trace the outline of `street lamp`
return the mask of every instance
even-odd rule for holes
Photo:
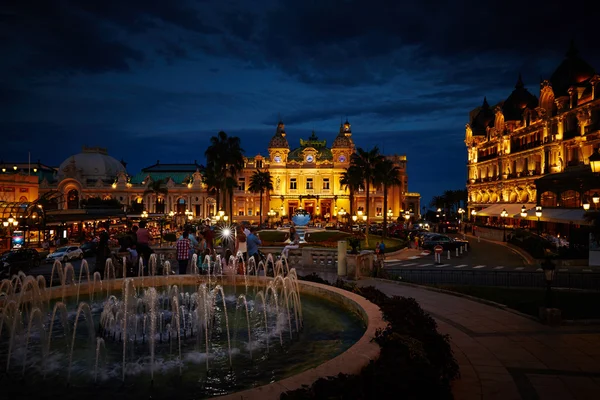
[[[463,215],[465,212],[466,211],[462,208],[460,208],[459,207],[458,212],[460,215],[460,219],[462,223],[463,221]]]
[[[592,200],[594,204],[595,208],[596,210],[598,205],[598,204],[600,201],[600,194],[599,194],[596,192],[595,192],[592,197]]]
[[[141,213],[141,217],[144,219],[147,219],[148,218],[148,214],[146,210],[145,210]]]
[[[536,205],[536,209],[535,214],[538,220],[538,227],[537,225],[538,231],[538,237],[540,234],[540,219],[542,216],[542,206],[540,205]]]
[[[475,219],[477,212],[474,208],[471,212],[471,214],[473,222],[475,222]]]
[[[600,173],[600,149],[599,147],[589,158],[589,162],[591,169],[593,173]]]
[[[589,200],[588,200],[587,196],[586,196],[583,201],[583,203],[582,205],[584,210],[587,211],[589,210],[590,206]]]
[[[546,289],[545,304],[546,308],[553,308],[552,288],[551,290],[553,280],[555,275],[555,266],[550,259],[551,258],[547,258],[542,264],[542,268],[544,273],[544,277],[546,282]]]
[[[387,217],[389,221],[390,220],[393,218],[393,212],[391,208],[390,208],[387,213]]]
[[[503,209],[500,215],[503,219],[503,241],[506,242],[506,229],[505,231],[506,226],[505,222],[507,215],[508,217],[508,211],[507,213],[506,209]]]
[[[407,226],[408,224],[408,222],[410,218],[410,212],[407,210],[404,215],[403,217],[405,218],[406,222]]]

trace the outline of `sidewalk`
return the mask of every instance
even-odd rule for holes
[[[437,322],[440,333],[450,335],[452,348],[460,366],[461,378],[454,383],[453,391],[456,400],[485,399],[500,399],[504,400],[521,399],[558,399],[562,400],[598,398],[600,391],[600,327],[564,327],[552,328],[513,313],[463,298],[374,278],[366,278],[357,282],[361,286],[374,286],[390,296],[396,295],[415,298],[420,304]]]

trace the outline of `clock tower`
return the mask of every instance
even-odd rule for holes
[[[355,151],[355,146],[352,139],[351,126],[347,119],[340,127],[339,133],[333,142],[331,150],[333,155],[333,162],[336,167],[347,168],[350,163],[350,157]]]
[[[284,123],[280,120],[277,126],[276,132],[270,141],[268,148],[270,160],[270,168],[285,167],[287,162],[288,153],[290,152],[289,148],[289,144],[286,138],[285,126]]]

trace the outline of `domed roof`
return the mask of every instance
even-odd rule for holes
[[[285,130],[285,126],[282,121],[279,121],[276,131],[275,135],[271,139],[269,143],[269,148],[289,148],[289,144],[285,136],[286,136]]]
[[[106,180],[112,180],[121,172],[126,172],[124,165],[114,158],[108,155],[106,149],[100,148],[90,148],[84,147],[81,153],[71,156],[61,163],[58,172],[58,178],[61,180],[66,177],[76,175],[80,175],[82,179],[89,180],[95,180],[99,179]]]
[[[485,135],[487,127],[490,127],[494,125],[495,116],[493,111],[490,107],[487,101],[486,97],[484,97],[483,105],[481,107],[477,115],[473,119],[471,123],[471,127],[473,134],[478,135]]]
[[[502,105],[502,109],[505,120],[509,121],[521,120],[524,108],[530,108],[532,109],[538,106],[538,100],[536,96],[532,94],[525,88],[520,74],[515,88],[511,94]]]
[[[555,98],[556,97],[568,95],[568,91],[569,87],[578,85],[590,79],[595,73],[594,68],[581,58],[573,42],[571,42],[570,48],[566,55],[566,57],[553,73],[550,79]]]

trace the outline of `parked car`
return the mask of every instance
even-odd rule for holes
[[[82,244],[80,248],[83,252],[84,257],[88,257],[93,256],[96,254],[98,244],[99,243],[90,241]]]
[[[434,247],[438,245],[442,246],[444,251],[451,250],[449,251],[454,251],[455,249],[468,244],[468,241],[460,239],[450,237],[445,235],[435,234],[425,234],[423,238],[422,248],[428,250],[433,250]]]
[[[0,279],[11,278],[14,274],[18,274],[19,271],[26,273],[32,268],[40,265],[40,256],[36,249],[23,248],[21,249],[12,250],[4,252],[0,257]]]
[[[439,224],[439,232],[445,233],[458,232],[459,230],[459,226],[457,222],[449,221],[441,221]]]
[[[76,246],[64,246],[66,247],[59,248],[54,252],[47,256],[46,261],[51,263],[58,260],[65,262],[75,259],[84,259],[84,253],[82,249]]]

